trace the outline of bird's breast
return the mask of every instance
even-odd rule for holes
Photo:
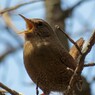
[[[49,42],[44,41],[44,42],[36,42],[35,44],[32,44],[30,41],[26,41],[24,46],[24,56],[28,57],[28,56],[31,56],[31,57],[34,56],[37,57],[37,55],[42,54],[43,53],[46,54],[47,49],[48,50]],[[38,54],[36,55],[36,54]]]
[[[49,47],[51,47],[49,43],[48,42],[38,43],[35,45],[34,45],[30,42],[26,42],[24,46],[24,63],[27,69],[28,66],[28,69],[30,65],[32,69],[33,68],[35,70],[33,67],[35,67],[37,70],[38,71],[40,72],[40,69],[42,72],[42,69],[49,69],[47,68],[50,64],[51,66],[54,62],[53,61],[55,60],[54,53],[53,53],[51,48]]]
[[[52,69],[55,67],[54,64],[56,60],[55,56],[54,58],[55,54],[51,51],[53,50],[51,49],[48,42],[40,43],[39,43],[35,46],[33,46],[33,44],[29,42],[26,42],[24,46],[24,63],[26,68],[29,75],[33,80],[34,82],[36,82],[35,80],[39,79],[40,80],[45,79],[46,82],[48,78],[46,77],[48,76],[52,77],[51,71],[53,70],[56,75],[55,70]],[[50,79],[49,80],[50,82]]]

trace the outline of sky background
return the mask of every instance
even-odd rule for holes
[[[26,71],[23,64],[23,49],[19,49],[21,50],[14,52],[16,53],[11,54],[7,57],[0,63],[4,63],[2,64],[0,64],[0,82],[4,83],[4,84],[13,89],[24,94],[25,95],[36,95],[35,92],[35,84],[32,83],[31,80],[26,72]],[[75,40],[80,39],[78,38],[82,37],[87,40],[90,36],[92,32],[95,28],[95,12],[94,14],[95,7],[95,3],[93,0],[92,2],[88,2],[83,4],[75,9],[75,10],[70,18],[66,20],[66,30],[69,35]],[[12,16],[11,17],[15,25],[19,31],[23,31],[25,28],[25,23],[21,17],[17,14],[22,14],[26,17],[31,18],[40,18],[45,19],[45,9],[44,2],[37,2],[39,3],[34,3],[20,8],[15,11],[13,11],[11,12]],[[4,30],[1,29],[4,24],[5,26],[5,24],[2,19],[2,17],[0,17],[0,20],[2,24],[2,26],[0,26],[0,37],[3,39],[5,39],[11,43],[14,47],[18,45],[18,42],[12,37],[8,34],[6,30],[2,29]],[[88,82],[91,82],[93,78],[94,76],[95,78],[95,73],[92,72],[95,72],[95,67],[89,67],[91,68],[86,68],[84,69],[82,74],[87,77]],[[66,6],[65,8],[71,7],[73,5],[80,0],[73,0],[73,3],[72,0],[62,0],[61,8],[62,6],[62,9],[64,5],[63,4],[65,1]],[[95,48],[94,46],[90,53],[88,57],[87,55],[86,62],[86,63],[91,62],[95,62],[95,58],[93,57],[94,55]],[[29,0],[11,0],[10,7],[14,6],[21,3],[31,1]],[[6,48],[5,44],[0,42],[0,54],[2,54],[6,49]],[[0,0],[0,4],[2,10],[3,8],[4,10],[6,2],[10,0]],[[95,83],[94,81],[91,85],[91,87],[92,95],[95,95]],[[24,42],[24,40],[22,36],[20,36],[22,41]],[[71,46],[72,46],[71,42],[70,45]],[[41,90],[40,93],[42,93]]]

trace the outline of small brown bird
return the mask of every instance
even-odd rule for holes
[[[39,88],[43,91],[45,95],[50,95],[48,94],[52,91],[64,92],[66,89],[69,83],[69,82],[74,70],[75,70],[77,62],[76,64],[76,62],[72,57],[64,48],[64,47],[59,40],[56,34],[53,30],[48,23],[41,19],[29,19],[21,15],[20,15],[25,21],[27,26],[27,30],[24,32],[25,34],[24,54],[24,61],[25,67],[30,77],[33,81],[33,82],[37,84]]]

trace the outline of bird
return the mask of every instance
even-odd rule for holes
[[[45,20],[37,18],[30,19],[20,14],[20,15],[24,20],[26,24],[26,29],[23,33],[25,34],[25,39],[23,55],[24,60],[24,64],[27,72],[34,83],[43,91],[44,95],[48,95],[52,92],[51,91],[57,92],[55,91],[60,92],[64,93],[64,92],[67,88],[72,75],[73,75],[75,68],[76,70],[77,63],[64,47],[57,36],[55,32],[52,28]]]

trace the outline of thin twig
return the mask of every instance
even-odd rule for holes
[[[84,68],[85,67],[95,66],[95,63],[91,63],[87,64],[84,64]]]
[[[43,1],[45,0],[31,0],[33,1],[22,3],[23,4],[19,4],[10,8],[5,9],[0,11],[0,14],[4,14],[3,13],[12,11],[16,9],[24,6],[29,4],[38,2]]]
[[[72,7],[68,8],[65,10],[64,9],[63,15],[65,19],[69,17],[70,17],[70,16],[72,13],[76,8],[77,7],[84,3],[84,2],[91,1],[89,2],[94,1],[95,1],[95,0],[79,0],[79,2],[78,2],[74,5]]]
[[[0,87],[4,89],[10,93],[10,94],[15,95],[21,95],[19,93],[14,90],[11,89],[0,82]]]
[[[4,58],[10,54],[19,50],[22,49],[23,45],[22,43],[20,46],[16,47],[12,47],[9,49],[7,49],[7,51],[1,55],[0,56],[0,61],[4,60]]]
[[[63,32],[65,36],[75,45],[81,55],[82,55],[82,53],[79,47],[74,40],[69,37],[57,24],[55,27],[55,28],[62,32],[62,34]]]

